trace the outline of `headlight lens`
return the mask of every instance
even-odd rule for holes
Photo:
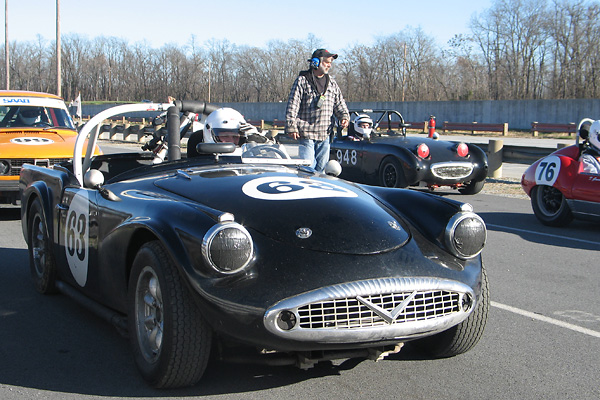
[[[5,175],[9,174],[11,167],[9,162],[4,160],[0,160],[0,175]]]
[[[424,143],[422,143],[417,146],[417,154],[419,158],[426,159],[428,156],[429,158],[429,147]]]
[[[459,143],[456,147],[456,151],[459,156],[461,157],[465,157],[468,155],[469,151],[468,145],[464,143]]]
[[[230,222],[216,225],[209,230],[203,238],[202,249],[203,258],[216,270],[221,273],[230,274],[237,272],[247,266],[253,258],[253,241],[248,231],[242,226],[236,223]]]
[[[451,252],[457,257],[464,259],[472,258],[478,255],[482,250],[486,242],[487,232],[484,221],[476,214],[468,212],[463,212],[454,215],[450,220],[446,228],[445,236],[446,244]]]

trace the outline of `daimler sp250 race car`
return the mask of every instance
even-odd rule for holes
[[[21,171],[23,233],[28,245],[31,273],[35,287],[42,293],[61,291],[128,332],[135,361],[142,376],[154,387],[178,387],[198,383],[213,352],[226,357],[227,349],[242,346],[279,365],[289,363],[306,367],[322,360],[353,357],[379,358],[399,350],[404,342],[411,342],[425,353],[437,357],[453,356],[471,350],[483,333],[489,306],[488,282],[480,255],[487,237],[485,224],[469,205],[421,192],[359,185],[320,173],[306,166],[308,160],[294,159],[273,145],[261,144],[239,151],[235,143],[197,143],[193,157],[184,157],[179,147],[181,113],[211,113],[216,107],[201,102],[177,101],[172,104],[148,103],[117,106],[98,114],[85,125],[76,141],[72,160],[47,168],[26,164]],[[96,126],[111,115],[139,111],[167,111],[167,159],[158,163],[152,151],[93,156],[89,148],[97,142]],[[91,135],[85,157],[84,142]],[[337,171],[333,161],[329,173]]]

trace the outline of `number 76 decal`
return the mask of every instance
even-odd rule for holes
[[[541,185],[547,185],[551,186],[555,183],[560,172],[561,166],[561,159],[557,156],[550,156],[541,160],[541,161],[536,168],[535,174],[535,178],[536,184]]]

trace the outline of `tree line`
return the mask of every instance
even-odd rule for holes
[[[490,8],[471,18],[469,35],[456,35],[444,46],[440,46],[420,28],[409,27],[395,34],[375,39],[372,45],[359,44],[340,50],[331,72],[341,87],[347,101],[427,101],[596,98],[600,96],[600,53],[595,49],[600,41],[600,3],[588,0],[494,0]],[[226,40],[211,39],[201,44],[194,35],[185,45],[169,44],[157,49],[144,42],[131,44],[122,38],[102,37],[90,39],[80,35],[61,36],[62,95],[66,99],[73,99],[80,93],[84,101],[164,101],[169,95],[179,99],[195,99],[216,102],[286,102],[292,84],[299,71],[308,67],[307,59],[314,49],[321,47],[322,40],[311,34],[305,40],[271,41],[263,48],[236,45]],[[29,90],[56,93],[56,45],[38,36],[38,41],[10,43],[10,67],[11,89]],[[6,72],[3,67],[0,77],[4,83]],[[2,65],[6,64],[2,50]]]

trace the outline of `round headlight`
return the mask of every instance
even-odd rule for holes
[[[426,159],[428,156],[429,158],[429,147],[424,143],[422,143],[417,146],[417,154],[419,158]]]
[[[469,151],[468,145],[464,143],[461,143],[456,146],[456,150],[457,154],[461,157],[465,157],[468,155]]]
[[[213,226],[206,234],[203,239],[202,248],[202,253],[206,261],[216,270],[221,273],[230,274],[237,272],[247,266],[253,258],[253,241],[248,231],[242,226],[236,223],[226,223]]]
[[[10,172],[11,167],[9,162],[4,160],[0,160],[0,175],[8,175]]]
[[[457,257],[464,259],[472,258],[478,255],[482,250],[486,242],[487,232],[484,221],[476,214],[468,212],[462,212],[454,215],[450,220],[446,228],[445,236],[446,244],[450,251]]]

